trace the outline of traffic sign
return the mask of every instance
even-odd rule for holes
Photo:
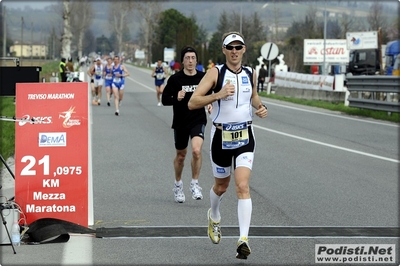
[[[261,54],[264,58],[264,59],[268,60],[272,60],[276,58],[278,56],[279,50],[277,45],[273,43],[269,42],[266,42],[261,48]]]

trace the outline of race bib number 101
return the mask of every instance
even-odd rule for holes
[[[222,149],[235,149],[248,144],[249,142],[249,138],[248,131],[247,122],[241,122],[243,123],[222,124]]]

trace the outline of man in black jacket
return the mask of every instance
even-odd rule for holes
[[[258,76],[257,92],[259,92],[260,88],[260,84],[261,86],[261,92],[263,91],[264,87],[265,78],[268,76],[267,70],[264,68],[264,64],[263,63],[259,71]]]
[[[204,108],[197,109],[192,111],[188,109],[188,103],[191,96],[205,73],[196,70],[197,60],[197,51],[192,47],[187,46],[182,49],[181,54],[181,61],[183,65],[183,70],[176,73],[169,78],[162,95],[162,105],[173,105],[173,118],[172,127],[174,130],[174,138],[176,151],[176,155],[173,162],[175,174],[175,184],[173,190],[174,192],[175,202],[182,203],[186,200],[183,190],[183,184],[181,177],[187,152],[189,138],[191,139],[192,157],[191,163],[192,173],[192,180],[190,184],[190,189],[193,199],[199,200],[203,199],[202,190],[198,183],[198,179],[202,162],[202,156],[201,152],[204,139],[204,132],[207,121],[206,113]]]

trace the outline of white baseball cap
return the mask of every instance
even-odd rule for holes
[[[231,34],[226,37],[225,38],[223,42],[223,46],[225,46],[235,41],[239,41],[244,45],[245,45],[244,41],[242,37],[238,35],[233,33],[234,34]]]
[[[95,61],[100,61],[102,59],[99,57],[97,57]]]

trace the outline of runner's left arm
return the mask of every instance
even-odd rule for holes
[[[163,67],[163,70],[165,74],[165,78],[167,78],[169,75],[169,71],[168,73],[165,67]]]
[[[127,67],[123,66],[123,70],[124,72],[123,77],[131,76],[130,75],[130,74],[126,68]]]
[[[257,79],[255,71],[253,69],[253,81],[252,100],[252,106],[256,109],[255,114],[261,118],[263,118],[267,116],[268,115],[268,111],[267,108],[262,102],[257,92]]]

